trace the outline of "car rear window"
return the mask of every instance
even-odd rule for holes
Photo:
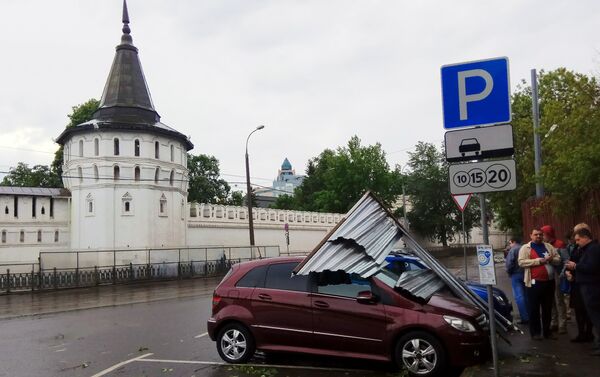
[[[282,263],[270,265],[268,269],[265,284],[265,288],[278,289],[294,291],[308,291],[308,276],[304,275],[292,275],[292,270],[299,264],[295,262],[293,263]]]
[[[236,287],[251,287],[249,288],[258,287],[263,287],[265,280],[265,276],[268,266],[260,266],[253,269],[248,272],[236,283]]]

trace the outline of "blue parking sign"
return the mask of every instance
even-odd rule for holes
[[[444,128],[451,129],[474,126],[494,125],[511,122],[510,89],[509,65],[507,56],[493,59],[446,65],[441,68]]]

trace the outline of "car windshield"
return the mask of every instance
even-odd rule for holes
[[[400,276],[400,275],[394,272],[387,269],[382,269],[373,276],[388,286],[392,288],[394,288]]]

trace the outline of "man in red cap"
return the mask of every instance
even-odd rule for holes
[[[558,334],[566,334],[567,306],[565,300],[565,294],[561,292],[559,285],[560,285],[560,280],[559,276],[565,263],[569,258],[565,243],[561,240],[556,238],[555,231],[553,227],[549,225],[545,225],[540,228],[543,233],[543,241],[550,244],[554,247],[561,258],[560,265],[554,269],[554,281],[555,283],[554,298],[552,309],[551,330],[558,330]]]

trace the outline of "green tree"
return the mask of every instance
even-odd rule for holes
[[[410,198],[411,208],[407,215],[410,223],[411,230],[433,241],[441,242],[445,246],[454,239],[455,235],[462,232],[462,224],[460,212],[452,199],[449,191],[447,165],[443,154],[431,143],[418,142],[414,152],[409,152],[409,160],[408,165],[412,172],[406,177],[407,193]],[[469,232],[479,219],[479,206],[471,201],[465,212],[465,229]]]
[[[188,200],[191,202],[208,203],[238,205],[242,205],[243,199],[241,192],[236,191],[232,193],[229,184],[224,180],[220,178],[220,174],[219,161],[213,156],[209,156],[204,154],[194,155],[188,153],[189,186],[188,189]]]
[[[600,88],[595,78],[562,68],[549,72],[541,71],[539,77],[540,119],[540,131],[542,143],[542,167],[540,180],[544,183],[546,199],[553,203],[552,208],[559,212],[570,209],[591,190],[598,189],[600,181],[600,145],[597,141],[600,137]],[[523,82],[512,96],[513,125],[515,148],[515,159],[517,163],[517,190],[513,192],[497,193],[490,195],[492,205],[502,227],[520,233],[522,226],[521,204],[535,194],[533,131],[531,111],[531,88]]]
[[[294,196],[285,194],[280,196],[276,199],[275,203],[270,206],[272,208],[291,210],[295,209],[295,205]]]
[[[27,164],[20,162],[15,168],[11,168],[8,174],[3,179],[0,185],[5,186],[30,187],[40,187],[49,188],[62,187],[59,176],[51,173],[49,166],[43,165],[36,165],[31,168],[29,168]]]
[[[66,128],[72,127],[87,121],[93,119],[93,113],[98,109],[100,102],[93,98],[83,103],[72,107],[72,112],[68,116],[70,121],[67,125]],[[63,187],[62,181],[63,149],[61,145],[55,153],[54,159],[51,165],[51,173],[59,177],[59,185],[55,187]]]
[[[368,189],[373,192],[387,205],[392,206],[399,194],[400,173],[396,170],[391,170],[385,158],[385,153],[379,143],[369,146],[362,146],[360,140],[357,136],[353,136],[345,147],[340,147],[335,150],[326,149],[317,157],[310,160],[306,171],[307,175],[303,182],[295,191],[292,204],[288,198],[284,198],[276,203],[277,208],[284,207],[292,209],[325,212],[347,212]]]

